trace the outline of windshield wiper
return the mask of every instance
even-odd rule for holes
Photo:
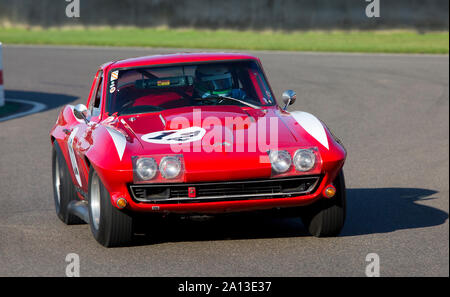
[[[261,109],[261,107],[252,104],[242,100],[231,97],[218,95],[210,95],[210,96],[203,98],[198,98],[195,100],[204,100],[217,99],[228,100],[238,102],[242,104],[250,107],[256,109]]]

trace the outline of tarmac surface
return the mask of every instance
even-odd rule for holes
[[[249,52],[261,58],[272,87],[279,98],[284,89],[295,89],[298,95],[297,102],[288,109],[310,112],[322,119],[343,142],[348,150],[348,157],[344,168],[348,192],[348,217],[342,234],[335,238],[315,238],[308,235],[299,219],[270,218],[257,216],[168,221],[155,228],[153,236],[144,236],[129,247],[108,249],[101,246],[93,239],[88,225],[65,226],[55,215],[51,178],[51,148],[48,134],[62,106],[68,104],[85,103],[97,66],[107,61],[131,57],[181,51],[162,49],[20,46],[4,46],[4,79],[7,98],[29,100],[45,104],[46,108],[40,112],[0,123],[0,276],[65,276],[67,253],[77,253],[80,257],[80,276],[365,276],[367,254],[376,253],[380,256],[380,276],[449,276],[449,56],[287,53],[277,52]]]

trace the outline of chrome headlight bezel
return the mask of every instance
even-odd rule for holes
[[[164,156],[160,161],[159,166],[159,170],[163,178],[168,179],[175,179],[180,176],[180,175],[182,171],[182,163],[180,159],[176,156]]]
[[[276,172],[274,173],[280,174],[288,172],[292,165],[292,158],[289,152],[285,150],[275,151],[275,150],[269,152],[269,159],[271,164],[272,170]]]
[[[152,155],[148,155],[132,156],[133,183],[137,184],[148,183],[176,183],[183,182],[185,175],[184,158],[182,154],[170,155],[172,154],[154,154]],[[166,165],[169,161],[176,162],[175,172],[168,170]],[[148,166],[152,167],[151,174],[145,173],[145,170],[148,170]],[[141,169],[142,165],[147,165],[147,167]]]
[[[134,163],[134,167],[133,170],[138,178],[143,181],[148,181],[153,179],[156,177],[158,170],[158,165],[155,159],[151,157],[144,157],[140,158],[137,158]],[[150,172],[147,170],[151,170]]]
[[[317,161],[315,152],[311,149],[299,149],[294,153],[293,162],[295,167],[297,171],[302,172],[306,172],[310,171],[316,167]]]

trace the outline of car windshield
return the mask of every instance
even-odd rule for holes
[[[191,64],[172,66],[124,69],[115,69],[110,72],[108,88],[108,98],[106,110],[109,114],[135,114],[153,112],[169,109],[190,106],[216,105],[261,106],[274,105],[273,96],[261,70],[255,61],[239,61],[237,62]]]

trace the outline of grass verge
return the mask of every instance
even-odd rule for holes
[[[311,31],[286,33],[288,32],[265,32],[221,30],[168,29],[148,28],[144,29],[136,28],[64,28],[60,29],[20,28],[0,28],[0,41],[6,44],[31,44],[64,45],[122,46],[153,47],[182,48],[216,49],[253,50],[311,51],[326,52],[355,52],[378,53],[410,53],[449,54],[449,32],[435,32],[419,33],[415,31],[397,30],[375,31]]]

